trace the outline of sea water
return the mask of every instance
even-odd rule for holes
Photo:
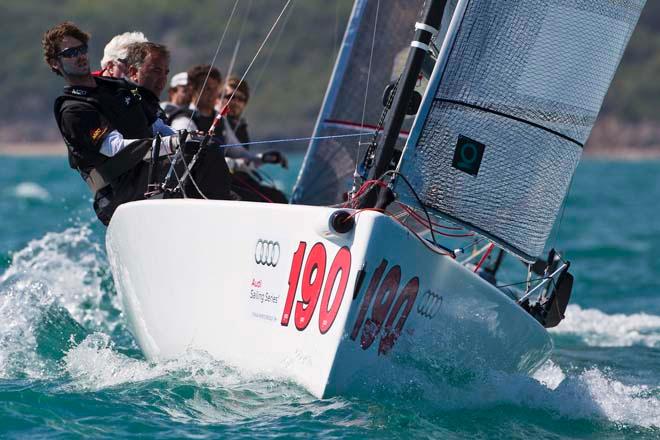
[[[146,436],[165,438],[263,437],[474,438],[660,438],[660,162],[614,162],[586,160],[579,166],[558,229],[550,241],[570,259],[576,280],[564,323],[551,332],[556,347],[549,361],[532,377],[491,373],[468,384],[449,389],[395,391],[348,398],[316,399],[297,385],[243,373],[198,351],[162,364],[146,361],[125,325],[107,261],[104,245],[104,228],[94,218],[87,189],[63,158],[0,158],[0,437],[120,438]],[[300,160],[297,156],[289,172],[273,167],[268,171],[280,185],[290,191]],[[513,283],[520,276],[516,262],[508,261],[501,275]]]

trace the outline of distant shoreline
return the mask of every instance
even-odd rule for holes
[[[29,143],[14,143],[10,145],[6,144],[0,144],[0,156],[18,156],[22,157],[41,156],[66,156],[67,152],[66,147],[63,142],[41,142],[39,143],[31,142]]]
[[[586,149],[583,157],[591,159],[612,160],[624,160],[628,161],[647,160],[660,160],[660,147],[656,148],[627,147],[614,149],[604,148],[596,148]]]
[[[67,152],[64,143],[60,142],[31,142],[29,143],[0,144],[0,156],[29,157],[58,156],[66,156]],[[628,160],[632,161],[639,160],[660,160],[660,147],[652,148],[627,147],[625,148],[592,148],[587,149],[584,154],[585,158],[610,160]],[[296,151],[304,152],[303,148]]]

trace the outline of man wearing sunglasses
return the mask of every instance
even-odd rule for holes
[[[63,77],[67,84],[62,95],[56,100],[54,108],[57,123],[67,147],[70,166],[79,172],[94,194],[94,208],[98,218],[107,226],[116,207],[123,203],[145,198],[151,164],[146,158],[150,157],[156,131],[154,126],[155,116],[144,109],[138,87],[120,79],[97,77],[91,75],[87,51],[89,35],[70,22],[64,22],[47,31],[42,40],[45,61],[54,73]],[[195,182],[208,198],[228,199],[230,179],[222,151],[218,149],[211,149],[207,156],[220,156],[220,160],[201,161],[192,172]],[[160,147],[160,155],[165,156],[172,154],[182,143],[179,134],[163,137]],[[169,162],[166,158],[158,162],[158,173],[162,178],[169,168]],[[187,181],[185,191],[189,197],[202,197]]]
[[[218,111],[225,111],[226,116],[222,120],[224,136],[228,144],[244,144],[240,146],[228,147],[226,153],[228,166],[232,174],[232,190],[244,200],[253,201],[268,201],[278,203],[287,203],[288,201],[285,195],[274,186],[273,182],[260,173],[257,168],[264,164],[279,164],[284,168],[288,168],[288,161],[284,154],[276,150],[270,150],[257,154],[250,151],[249,146],[250,139],[243,113],[249,100],[250,90],[247,82],[235,76],[230,76],[225,82],[224,87],[217,100]]]

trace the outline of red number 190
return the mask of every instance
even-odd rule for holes
[[[307,244],[301,241],[294,255],[288,283],[289,287],[281,322],[281,326],[288,326],[299,282],[301,282],[301,300],[296,302],[294,324],[299,331],[305,330],[309,324],[315,311],[322,289],[321,305],[319,315],[319,332],[324,335],[331,327],[337,315],[348,283],[351,261],[351,255],[348,247],[342,247],[335,256],[326,277],[326,267],[327,259],[326,250],[323,244],[319,242],[312,247],[303,268],[303,265]],[[333,298],[332,292],[336,283],[339,277],[338,287]],[[299,279],[302,271],[302,281]]]

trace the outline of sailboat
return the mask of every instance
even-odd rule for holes
[[[553,344],[546,328],[560,323],[573,285],[568,263],[552,251],[547,260],[541,259],[585,144],[645,0],[587,2],[575,0],[505,2],[491,0],[403,1],[356,0],[316,128],[294,192],[294,204],[284,205],[231,201],[160,199],[120,205],[107,229],[106,244],[115,285],[134,336],[148,360],[176,358],[191,350],[201,350],[242,371],[295,382],[317,397],[405,387],[419,380],[429,387],[484,371],[530,374],[549,358]],[[523,262],[529,269],[518,295],[499,287],[492,271],[484,271],[488,255],[494,247]],[[438,239],[439,231],[461,231],[483,245],[475,254]],[[345,101],[365,90],[368,76],[367,98],[351,106]],[[417,108],[410,108],[421,82],[425,91]],[[433,69],[427,80],[420,80],[430,59]],[[349,133],[364,135],[364,139],[347,141]]]

